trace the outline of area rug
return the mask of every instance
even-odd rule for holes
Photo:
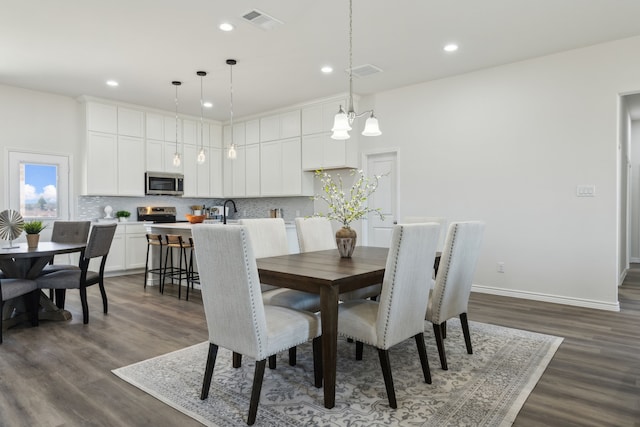
[[[441,370],[430,323],[425,325],[425,337],[433,384],[424,383],[414,339],[410,339],[389,350],[398,406],[395,410],[389,407],[377,351],[365,345],[363,361],[355,361],[355,344],[340,339],[338,346],[336,405],[331,409],[324,408],[322,389],[314,388],[311,344],[299,346],[296,366],[289,366],[286,352],[278,356],[276,370],[266,369],[257,417],[256,426],[452,426],[510,426],[562,341],[563,338],[470,321],[474,354],[467,355],[459,321],[448,321],[445,343],[449,370]],[[220,347],[208,400],[199,399],[208,347],[206,342],[114,370],[115,375],[207,426],[239,426],[246,425],[255,361],[244,357],[242,368],[234,369],[231,365],[231,352]]]

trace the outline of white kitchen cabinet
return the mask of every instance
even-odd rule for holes
[[[105,272],[125,271],[126,257],[125,227],[119,224],[116,229],[107,258],[105,265]],[[96,258],[91,260],[90,270],[99,271],[101,258]]]
[[[92,131],[115,134],[117,133],[117,124],[118,120],[117,109],[115,105],[92,102],[86,102],[86,122],[88,131]]]
[[[176,130],[176,120],[175,116],[163,116],[164,120],[164,140],[168,142],[182,142],[182,130],[181,121],[182,120],[178,119],[177,128]]]
[[[125,238],[125,270],[144,269],[146,264],[146,252],[147,248],[146,231],[146,227],[142,224],[124,224]]]
[[[184,164],[183,159],[183,149],[182,144],[173,142],[165,142],[164,147],[164,168],[161,170],[165,172],[176,173],[182,173]],[[180,154],[181,158],[181,162],[178,167],[174,166],[173,161],[176,151]]]
[[[118,135],[137,137],[141,138],[144,137],[144,114],[142,111],[121,107],[117,107],[117,131]]]
[[[299,136],[301,127],[300,118],[300,110],[294,110],[289,112],[277,114],[260,118],[260,142],[266,142]]]
[[[181,120],[182,128],[182,142],[185,144],[191,144],[195,145],[200,143],[198,132],[199,124],[194,120],[186,119]]]
[[[260,176],[260,144],[256,143],[257,144],[250,144],[245,146],[245,170],[246,174],[245,181],[245,195],[248,197],[257,197],[261,195]]]
[[[164,141],[146,139],[146,171],[163,172],[165,167],[164,154],[165,148],[164,150],[165,145]]]
[[[331,139],[331,133],[319,133],[321,134],[307,135],[302,136],[302,169],[305,171],[313,171],[319,169],[354,168],[358,168],[357,143],[358,139],[356,135],[347,140],[337,140]]]
[[[86,166],[85,195],[118,195],[118,144],[117,135],[90,131],[87,134],[85,168]]]
[[[330,138],[335,115],[341,106],[346,111],[348,107],[346,99],[340,99],[303,107],[301,114],[302,130],[302,170],[307,171],[313,171],[319,169],[354,168],[358,166],[358,135],[355,129],[350,132],[351,138],[347,140],[334,140]]]
[[[210,180],[209,175],[211,158],[207,157],[205,163],[201,164],[197,164],[197,156],[200,150],[199,146],[189,144],[185,144],[183,157],[184,173],[184,197],[209,197]],[[210,151],[205,147],[205,155]]]
[[[260,166],[261,186],[261,196],[288,196],[313,195],[313,175],[309,173],[303,173],[301,169],[301,152],[300,137],[268,142],[260,144],[261,158]]]
[[[159,141],[164,141],[164,133],[165,129],[164,124],[164,116],[159,114],[151,113],[146,113],[146,138]]]
[[[212,148],[223,148],[222,130],[222,126],[218,124],[209,124],[209,146]]]
[[[260,119],[255,119],[245,123],[245,145],[255,144],[260,142]]]
[[[243,146],[236,145],[236,151],[237,155],[236,159],[229,159],[226,155],[226,148],[223,154],[223,164],[224,176],[223,180],[224,186],[224,197],[244,197],[246,194],[246,180],[245,147]]]
[[[143,138],[124,136],[118,136],[117,164],[118,186],[118,190],[117,194],[121,196],[139,196],[143,197],[145,192],[144,183],[145,161],[145,146]]]
[[[210,181],[210,197],[222,198],[224,196],[223,187],[223,160],[224,151],[220,148],[210,148],[208,155],[208,159],[210,159],[210,169],[209,173]]]

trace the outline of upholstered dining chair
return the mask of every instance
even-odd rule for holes
[[[2,313],[4,305],[6,301],[23,295],[27,295],[25,302],[29,313],[30,320],[33,326],[38,326],[38,318],[40,291],[35,280],[12,278],[4,278],[0,280],[0,344],[3,342],[2,337]]]
[[[407,224],[394,226],[379,301],[363,300],[347,301],[339,305],[338,333],[356,341],[357,349],[357,358],[361,360],[363,343],[377,347],[390,407],[397,408],[397,404],[390,365],[389,348],[409,338],[415,337],[425,382],[431,384],[431,379],[424,338],[424,313],[426,309],[429,289],[423,285],[430,278],[431,270],[426,260],[434,261],[439,232],[439,224]]]
[[[52,228],[51,241],[59,243],[86,243],[88,238],[91,222],[89,221],[55,221]],[[41,275],[47,274],[63,270],[80,270],[79,261],[78,265],[62,264],[54,264],[53,258],[50,263],[42,270]],[[49,298],[54,300],[53,290],[50,290]],[[80,260],[82,256],[80,253]]]
[[[89,239],[85,250],[81,257],[79,270],[62,270],[41,276],[36,279],[39,289],[54,289],[56,298],[55,303],[60,308],[64,308],[66,289],[79,289],[83,313],[83,323],[87,324],[89,320],[89,313],[86,288],[98,283],[102,297],[104,314],[108,313],[108,303],[104,283],[104,269],[117,224],[96,224],[91,229]],[[89,265],[93,258],[101,258],[99,271],[89,271]]]
[[[445,351],[444,342],[446,335],[446,321],[452,318],[458,316],[460,320],[468,354],[472,354],[472,348],[467,316],[468,301],[483,237],[484,223],[479,221],[469,221],[467,222],[452,222],[449,227],[440,263],[440,268],[436,277],[434,287],[430,294],[425,318],[432,323],[442,369],[448,370]]]
[[[437,252],[442,252],[446,235],[447,225],[447,218],[443,217],[417,216],[409,216],[405,217],[403,223],[428,223],[433,222],[437,223],[441,225],[441,230],[437,248]],[[440,258],[436,258],[436,260],[434,263],[434,270],[433,279],[436,276],[439,268],[439,264]]]
[[[314,370],[316,387],[321,387],[322,381],[321,352],[321,321],[317,314],[279,306],[263,304],[255,255],[250,237],[246,226],[238,225],[217,226],[213,225],[204,225],[193,228],[193,236],[202,289],[202,297],[209,335],[209,348],[201,394],[202,401],[208,397],[219,346],[255,359],[256,363],[247,422],[249,426],[255,422],[265,367],[267,358],[280,352],[313,339]],[[224,248],[225,256],[218,255],[220,248]]]
[[[326,217],[320,217],[300,218],[295,218],[295,222],[299,246],[301,252],[308,252],[335,249],[337,248],[335,234],[332,228],[331,223]],[[339,294],[342,301],[358,299],[375,298],[380,294],[382,284],[376,284],[367,287]]]
[[[258,219],[240,219],[238,223],[246,227],[248,237],[251,241],[256,258],[271,257],[289,254],[285,224],[283,218],[260,218]],[[320,300],[319,295],[296,290],[282,288],[261,284],[262,294],[264,304],[280,306],[312,312],[320,311]],[[289,353],[289,365],[296,365],[296,348],[292,347]],[[233,367],[240,367],[240,356],[236,354]],[[269,362],[270,368],[275,368],[275,358],[271,358]]]

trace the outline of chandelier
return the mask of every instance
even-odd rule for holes
[[[353,25],[352,20],[352,0],[349,0],[349,90],[349,103],[347,112],[346,113],[340,104],[338,113],[335,115],[331,138],[338,140],[345,140],[350,138],[349,131],[353,129],[351,126],[356,118],[368,115],[362,135],[367,136],[376,136],[381,135],[377,118],[374,115],[373,109],[360,113],[356,113],[353,104],[353,78],[352,71],[353,67],[352,62],[352,29]]]

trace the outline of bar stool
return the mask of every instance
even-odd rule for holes
[[[150,274],[154,274],[158,275],[160,282],[158,288],[161,293],[163,290],[164,273],[162,261],[163,259],[163,247],[164,245],[162,235],[156,234],[146,234],[147,244],[147,248],[145,268],[144,283],[144,289],[146,289],[148,276]],[[158,268],[149,268],[149,257],[151,249],[154,246],[158,247],[159,259]]]
[[[178,298],[181,299],[181,283],[183,279],[187,279],[187,288],[189,284],[189,271],[186,253],[186,249],[190,247],[188,243],[183,240],[182,236],[167,234],[165,237],[166,246],[164,270],[164,276],[161,293],[164,293],[164,286],[167,278],[170,278],[172,283],[176,278],[178,281]],[[173,258],[174,250],[178,250],[179,268],[175,268]],[[170,264],[169,271],[167,265],[170,260]]]
[[[186,296],[186,300],[188,300],[189,294],[189,281],[193,290],[194,288],[194,283],[200,284],[199,276],[199,272],[194,272],[193,262],[194,254],[195,249],[192,237],[189,237],[189,246],[191,250],[190,254],[189,263],[189,274],[190,278],[188,281],[187,291]]]

